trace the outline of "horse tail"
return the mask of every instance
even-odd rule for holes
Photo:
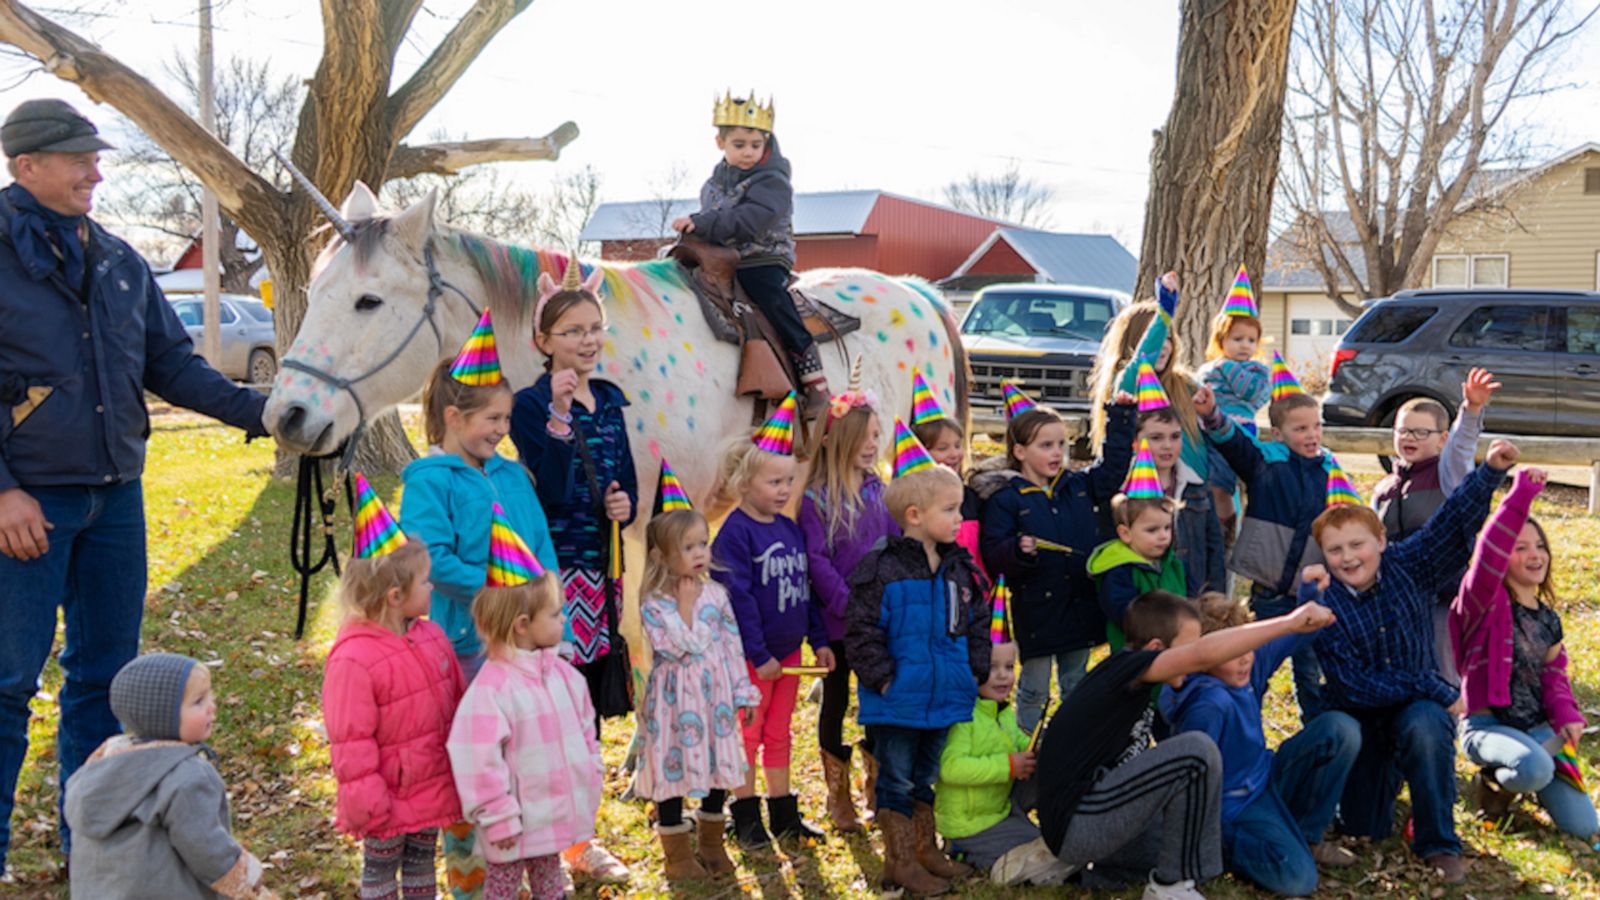
[[[955,418],[965,434],[970,432],[970,390],[971,374],[967,356],[961,337],[959,326],[949,305],[936,288],[923,279],[912,276],[901,276],[899,282],[926,299],[934,309],[944,327],[954,368],[954,390],[956,409]]]

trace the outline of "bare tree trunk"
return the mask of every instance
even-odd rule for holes
[[[1178,271],[1185,301],[1180,305],[1176,327],[1193,361],[1201,358],[1211,318],[1219,309],[1237,268],[1242,262],[1257,280],[1263,268],[1278,163],[1289,41],[1296,0],[1187,0],[1182,5],[1176,93],[1166,126],[1156,133],[1151,159],[1151,177],[1135,297],[1154,296],[1154,282],[1166,270]]]

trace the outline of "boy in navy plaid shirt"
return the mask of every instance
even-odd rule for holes
[[[1316,519],[1312,532],[1328,563],[1305,568],[1301,594],[1322,592],[1321,602],[1336,614],[1335,624],[1318,633],[1314,643],[1326,676],[1327,716],[1350,716],[1361,728],[1362,746],[1343,795],[1337,827],[1344,834],[1382,839],[1391,832],[1394,801],[1403,782],[1410,782],[1415,828],[1414,851],[1453,884],[1466,878],[1451,814],[1456,795],[1454,734],[1458,691],[1439,674],[1431,632],[1431,606],[1443,585],[1469,562],[1476,536],[1489,512],[1491,498],[1520,453],[1510,442],[1495,441],[1488,456],[1419,531],[1393,545],[1386,545],[1384,526],[1371,509],[1357,505],[1333,506]]]

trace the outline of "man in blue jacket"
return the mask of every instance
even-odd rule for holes
[[[27,750],[28,707],[54,640],[58,607],[65,621],[58,755],[61,786],[96,747],[120,729],[108,703],[109,684],[117,671],[137,655],[146,583],[146,549],[141,477],[149,428],[145,390],[261,437],[264,396],[231,383],[195,354],[192,342],[137,252],[87,217],[99,181],[98,151],[110,148],[87,119],[61,100],[30,100],[16,107],[0,127],[0,144],[15,182],[0,190],[0,623],[0,872],[9,846],[9,824],[18,774]],[[63,852],[71,845],[63,818]]]

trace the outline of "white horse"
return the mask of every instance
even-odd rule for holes
[[[282,446],[296,452],[327,454],[373,417],[417,394],[438,359],[457,353],[486,305],[492,310],[501,364],[513,390],[532,385],[544,364],[531,342],[531,312],[541,271],[559,280],[569,261],[563,253],[507,245],[435,223],[433,195],[390,217],[379,217],[371,190],[358,183],[334,219],[340,235],[320,259],[308,292],[307,314],[275,380],[264,422]],[[582,263],[587,273],[600,266],[608,335],[595,376],[618,383],[632,403],[625,413],[640,483],[640,506],[648,511],[662,458],[668,459],[695,505],[704,506],[712,489],[720,443],[753,427],[753,399],[734,396],[739,349],[715,339],[683,272],[674,260],[629,264]],[[809,295],[861,320],[861,329],[821,349],[829,384],[842,390],[857,357],[862,361],[862,385],[876,392],[886,437],[895,416],[909,420],[913,371],[920,371],[947,411],[964,423],[968,409],[966,359],[951,312],[934,290],[921,281],[857,269],[824,269],[802,273],[798,286]],[[641,547],[643,514],[630,546]]]

